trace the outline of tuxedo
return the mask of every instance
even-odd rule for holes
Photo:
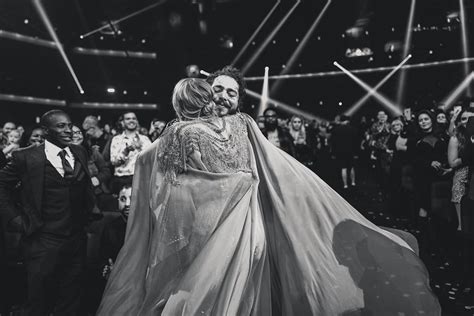
[[[53,311],[55,315],[75,315],[79,306],[81,277],[85,265],[86,253],[86,237],[84,229],[94,205],[94,196],[87,164],[87,153],[81,146],[70,145],[69,150],[75,162],[73,172],[66,175],[59,172],[46,156],[44,144],[37,147],[33,146],[14,152],[11,160],[0,172],[0,209],[8,228],[22,233],[22,245],[28,277],[28,299],[23,310],[24,315],[42,315]],[[50,304],[51,298],[57,298],[55,304]],[[19,195],[18,202],[14,197]]]

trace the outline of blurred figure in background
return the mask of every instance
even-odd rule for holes
[[[89,158],[87,167],[89,171],[91,177],[91,181],[94,188],[94,193],[97,199],[98,205],[100,209],[105,198],[108,198],[103,195],[107,195],[111,192],[108,187],[108,183],[111,177],[111,171],[99,150],[99,147],[95,145],[90,148],[86,148],[83,143],[84,139],[83,133],[79,127],[74,125],[72,128],[72,144],[84,147],[88,152]]]
[[[16,124],[12,122],[5,122],[2,129],[2,138],[0,141],[0,149],[3,149],[6,144],[8,143],[8,138],[7,140],[8,135],[12,130],[16,129]]]
[[[7,136],[7,142],[4,148],[3,149],[3,153],[5,156],[7,160],[12,158],[11,157],[13,152],[14,151],[20,148],[21,134],[18,130],[14,129],[15,130],[10,131]]]
[[[38,127],[33,127],[30,131],[26,131],[23,135],[21,143],[21,147],[27,147],[33,145],[39,146],[40,145],[44,143],[44,131],[41,127],[37,126]]]
[[[272,144],[288,153],[293,156],[295,156],[295,149],[292,137],[291,136],[288,131],[278,126],[278,116],[277,111],[273,108],[268,108],[264,111],[265,123],[265,127],[262,132],[265,136]]]
[[[310,144],[310,139],[307,133],[305,123],[301,116],[294,115],[290,120],[289,125],[289,132],[292,138],[295,149],[295,158],[309,168],[312,168],[314,163],[315,144]]]
[[[431,215],[431,185],[438,176],[444,175],[447,171],[445,163],[447,163],[447,149],[446,145],[436,132],[436,123],[431,112],[426,110],[422,110],[417,114],[416,119],[418,123],[420,136],[416,142],[408,145],[409,150],[413,149],[413,153],[416,189],[419,212],[419,217],[426,218]]]
[[[354,160],[357,154],[358,147],[357,130],[350,124],[350,120],[348,116],[342,115],[339,118],[339,124],[335,125],[332,130],[331,137],[332,154],[335,156],[340,173],[344,190],[345,189],[349,189],[349,185],[354,186],[356,185],[355,165]]]
[[[118,212],[120,212],[121,216],[115,219],[104,226],[101,237],[101,250],[103,266],[102,273],[103,277],[107,279],[112,269],[118,254],[124,243],[127,221],[129,214],[131,201],[132,187],[127,185],[122,187],[118,196]]]
[[[166,125],[166,123],[156,118],[154,118],[151,123],[149,132],[148,133],[149,139],[150,137],[151,142],[153,142],[159,137]]]
[[[462,159],[467,144],[466,141],[466,127],[469,117],[474,116],[474,113],[468,110],[463,110],[460,108],[456,108],[453,117],[456,127],[453,134],[450,138],[448,145],[448,162],[450,167],[453,168],[454,172],[452,183],[452,198],[451,200],[455,206],[458,223],[457,231],[462,231],[461,206],[461,198],[465,195],[468,184],[469,167]]]
[[[257,124],[260,130],[262,131],[265,127],[265,118],[262,114],[261,116],[258,116],[257,120]]]
[[[82,127],[85,132],[86,136],[86,140],[84,145],[90,150],[95,146],[97,147],[97,150],[103,154],[108,142],[110,137],[108,133],[104,132],[104,130],[100,127],[100,123],[97,117],[90,115],[85,118],[82,124]]]
[[[443,141],[447,143],[449,141],[449,137],[450,137],[448,129],[449,125],[446,113],[441,109],[437,109],[435,112],[436,116],[436,131],[438,135]]]

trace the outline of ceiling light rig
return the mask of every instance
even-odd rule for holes
[[[448,60],[429,62],[414,64],[406,65],[401,68],[405,69],[416,69],[434,67],[457,64],[467,62],[474,62],[474,57],[469,58],[453,59]],[[328,72],[321,72],[301,74],[277,75],[268,76],[270,80],[281,79],[296,79],[317,78],[329,76],[337,76],[345,74],[343,71],[330,71]],[[360,73],[373,73],[384,72],[393,70],[397,66],[391,66],[385,67],[370,68],[350,70],[353,74]],[[247,81],[259,81],[263,80],[263,76],[255,76],[253,77],[245,77],[244,79]]]
[[[48,17],[46,12],[40,0],[33,0],[33,3],[39,15],[50,35],[54,41],[70,73],[73,78],[76,85],[80,94],[84,94],[84,91],[74,70],[64,50],[62,45],[59,40],[52,24]]]
[[[102,26],[87,33],[80,35],[80,38],[83,39],[87,37],[110,27],[110,24],[117,26],[122,22],[150,10],[166,2],[168,0],[160,0],[156,2],[139,10],[133,12],[123,17],[113,21],[109,22],[108,25],[102,25]]]

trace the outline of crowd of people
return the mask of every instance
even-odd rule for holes
[[[23,310],[27,315],[40,306],[44,308],[45,282],[57,272],[57,266],[63,264],[70,272],[65,278],[77,278],[60,290],[78,298],[77,285],[81,269],[74,270],[74,262],[88,262],[92,267],[94,275],[100,269],[105,279],[123,243],[130,204],[132,179],[136,157],[157,138],[165,126],[165,122],[157,119],[152,120],[149,129],[140,127],[135,113],[127,112],[120,116],[115,128],[111,129],[101,123],[96,116],[86,116],[83,121],[73,124],[65,112],[53,110],[44,115],[39,125],[25,128],[12,122],[5,122],[1,131],[0,162],[3,177],[0,186],[1,196],[2,220],[0,241],[0,254],[2,269],[2,286],[1,313],[18,310],[18,306],[26,295],[34,302]],[[31,202],[27,194],[47,202],[51,201],[51,211],[50,218],[41,221],[52,221],[48,229],[41,223],[43,231],[48,230],[52,236],[62,236],[48,241],[62,247],[78,246],[78,253],[68,253],[62,258],[52,258],[50,253],[39,260],[31,260],[31,256],[36,252],[46,251],[43,247],[53,249],[42,240],[33,241],[38,228],[35,215],[22,221],[17,212],[18,207],[24,208]],[[69,167],[62,163],[63,158],[53,154],[60,150],[61,142],[78,149],[79,156],[85,157],[83,166],[91,180],[93,197],[87,196],[88,191],[82,187],[76,188],[76,182],[61,183],[55,176],[71,174],[79,177],[74,168],[80,164],[74,162],[75,153],[66,151],[65,160],[69,162]],[[28,178],[19,178],[15,171],[25,166],[18,165],[19,160],[24,162],[30,168],[29,162],[44,171],[45,175],[35,178],[32,184]],[[73,244],[61,245],[63,236],[72,236],[87,226],[87,242],[79,238],[73,239]],[[75,205],[87,209],[84,200],[93,203],[92,211],[81,218],[72,217]],[[65,313],[75,309],[79,302],[64,299],[57,293]],[[44,164],[44,157],[49,162],[48,167],[54,167],[56,171],[35,164],[36,159]],[[26,269],[10,279],[19,263]],[[73,209],[63,212],[68,216],[59,216],[58,205],[64,209]],[[25,272],[36,277],[22,281],[21,275],[26,276]],[[57,196],[71,198],[70,204],[60,200]],[[96,279],[95,285],[100,289],[104,285]],[[41,154],[37,149],[44,151],[47,157]],[[28,294],[23,293],[24,288],[28,288]],[[51,192],[47,192],[46,187],[51,187]],[[48,264],[50,269],[41,269]],[[25,248],[26,242],[31,243]],[[14,157],[16,151],[19,156]],[[34,185],[29,187],[26,183]]]
[[[79,306],[80,269],[73,270],[79,265],[87,264],[91,275],[88,286],[103,286],[113,268],[118,253],[124,241],[126,226],[132,193],[132,184],[137,157],[155,141],[166,127],[166,122],[153,118],[149,128],[142,128],[134,112],[124,112],[112,129],[110,124],[102,124],[97,116],[87,116],[80,122],[72,122],[66,112],[53,109],[42,116],[40,125],[24,128],[12,122],[4,122],[0,140],[0,204],[2,216],[0,243],[2,273],[7,277],[11,268],[19,262],[25,262],[24,269],[28,272],[27,291],[21,299],[10,297],[3,281],[4,300],[0,312],[14,311],[28,296],[28,305],[22,311],[37,308],[48,309],[46,280],[53,278],[62,269],[69,269],[56,293],[57,302],[56,310],[66,314]],[[442,226],[451,225],[460,238],[462,254],[454,254],[446,244],[446,257],[460,256],[467,276],[473,279],[472,271],[468,269],[472,254],[473,225],[472,202],[474,198],[472,128],[469,118],[474,115],[474,107],[456,107],[449,113],[427,109],[413,115],[407,110],[404,116],[390,118],[385,111],[379,111],[373,119],[356,120],[341,114],[331,122],[307,121],[301,116],[286,117],[278,108],[268,108],[256,121],[264,136],[274,145],[291,155],[326,180],[328,176],[328,167],[335,165],[340,179],[338,183],[343,192],[358,187],[357,169],[363,163],[373,171],[393,213],[404,211],[422,232],[420,240],[420,251],[445,244]],[[37,234],[40,220],[32,210],[27,219],[20,217],[17,208],[20,200],[22,207],[37,203],[43,205],[42,231],[61,236],[52,238]],[[90,176],[92,187],[90,193],[81,179],[83,174]],[[96,290],[97,298],[89,298],[92,312],[100,299],[100,290]],[[74,217],[75,206],[89,210],[78,218]],[[68,238],[86,226],[87,242],[84,236]],[[447,196],[451,203],[440,205],[439,200]],[[38,187],[44,188],[41,196],[36,194]],[[71,151],[60,149],[67,143]],[[18,177],[24,171],[30,178]],[[40,169],[37,161],[47,162]],[[63,211],[57,212],[58,205],[62,205]],[[18,252],[21,243],[24,252]],[[56,249],[53,253],[44,249]]]
[[[326,180],[340,189],[342,193],[353,191],[357,184],[356,171],[361,168],[370,171],[384,200],[388,214],[400,217],[408,221],[420,233],[418,237],[422,252],[428,253],[435,249],[441,249],[446,264],[456,264],[465,277],[465,285],[468,289],[472,288],[473,278],[472,271],[468,268],[472,263],[474,246],[473,241],[474,225],[472,211],[474,194],[473,190],[472,141],[474,119],[468,124],[470,117],[474,117],[474,107],[468,103],[463,105],[459,103],[447,113],[441,109],[424,109],[412,114],[410,109],[406,109],[403,115],[390,118],[386,112],[382,110],[368,120],[363,116],[357,121],[344,115],[339,115],[331,122],[304,122],[304,118],[297,116],[289,118],[277,117],[275,109],[268,109],[259,120],[259,126],[272,143],[291,154]],[[327,172],[330,165],[335,166],[338,181],[331,181]]]

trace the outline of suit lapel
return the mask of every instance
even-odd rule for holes
[[[42,198],[43,194],[44,176],[44,172],[46,157],[44,150],[44,144],[33,149],[29,155],[28,155],[26,160],[29,177],[31,183],[31,187],[35,204],[38,211],[41,210]]]
[[[90,177],[89,171],[88,168],[88,164],[86,160],[86,157],[79,151],[77,147],[73,146],[69,146],[69,147],[75,158],[75,159],[79,161],[82,167],[88,176]],[[79,167],[75,165],[74,169],[76,174],[77,171],[77,167]]]

